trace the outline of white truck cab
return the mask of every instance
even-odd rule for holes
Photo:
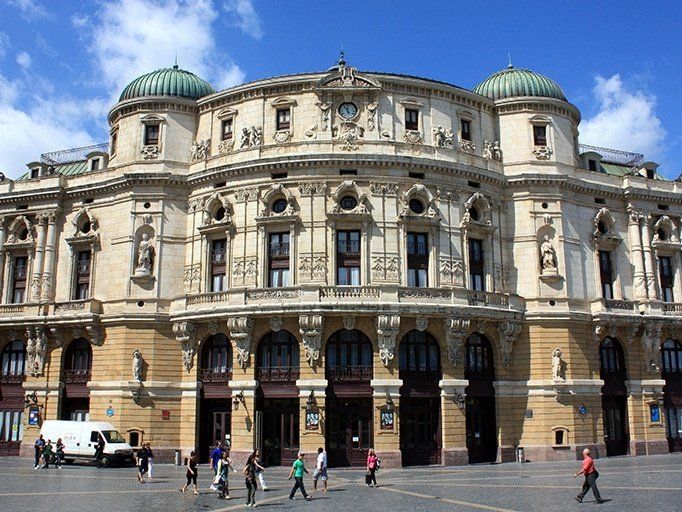
[[[112,462],[123,463],[133,460],[133,449],[110,423],[105,422],[87,421],[83,422],[79,421],[45,420],[42,425],[41,432],[44,439],[52,442],[53,447],[56,447],[56,442],[60,437],[65,446],[64,455],[67,462],[77,458],[94,459],[96,447],[100,437],[104,439],[105,445],[101,461],[104,466]]]

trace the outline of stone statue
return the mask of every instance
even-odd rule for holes
[[[250,144],[249,142],[250,147],[257,147],[261,146],[262,140],[262,131],[261,129],[256,127],[252,127],[250,135],[251,135]]]
[[[552,376],[553,380],[565,380],[565,363],[562,359],[562,352],[558,347],[553,351],[552,358]]]
[[[502,162],[502,152],[499,143],[500,142],[496,140],[493,144],[492,149],[492,155],[494,160]]]
[[[545,235],[544,240],[540,247],[541,260],[542,268],[543,272],[548,271],[555,272],[557,271],[556,258],[556,253],[550,240],[549,236]]]
[[[151,275],[152,270],[153,254],[154,250],[148,235],[144,233],[138,248],[137,263],[137,267],[135,270],[135,275]]]
[[[133,379],[139,382],[143,381],[142,377],[143,363],[142,355],[139,349],[135,349],[132,354],[133,356],[132,367]]]
[[[250,130],[246,127],[242,128],[242,129],[240,141],[240,149],[249,147],[250,137]]]
[[[484,145],[482,153],[483,158],[488,159],[493,159],[493,144],[489,141],[485,140],[487,141],[484,141]]]

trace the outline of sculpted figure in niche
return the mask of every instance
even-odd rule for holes
[[[242,130],[240,141],[240,148],[245,148],[249,147],[250,137],[250,131],[247,127],[243,127]]]
[[[144,233],[138,248],[137,263],[137,267],[135,271],[136,275],[151,275],[153,258],[153,253],[154,251],[148,235]]]
[[[565,369],[566,363],[562,359],[562,351],[557,347],[552,354],[552,378],[555,380],[565,380]]]
[[[548,271],[556,272],[557,268],[556,257],[556,253],[550,240],[549,236],[545,235],[544,240],[540,247],[541,260],[542,268],[543,272]]]
[[[136,348],[132,354],[133,358],[132,367],[133,379],[139,382],[143,381],[142,380],[143,361],[141,352]]]

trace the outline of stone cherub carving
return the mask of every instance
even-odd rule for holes
[[[240,139],[240,148],[248,148],[249,146],[250,136],[250,132],[249,128],[243,126]]]
[[[143,366],[143,362],[142,355],[139,349],[135,349],[132,354],[133,357],[132,366],[133,379],[139,382],[143,380],[142,376]]]
[[[544,240],[540,247],[541,263],[543,272],[549,271],[550,272],[556,272],[557,270],[556,252],[550,240],[549,236],[545,235]]]
[[[147,276],[151,275],[153,259],[154,249],[150,241],[148,235],[144,233],[140,242],[137,255],[137,267],[135,270],[135,275],[140,275]]]
[[[558,347],[552,352],[552,376],[553,380],[565,380],[565,375],[566,363],[562,359],[562,352]]]

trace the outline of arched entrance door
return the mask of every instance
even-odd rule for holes
[[[372,444],[373,435],[372,420],[372,407],[373,401],[370,383],[373,373],[372,356],[373,352],[371,342],[360,330],[341,330],[332,335],[328,341],[326,352],[326,377],[328,381],[327,398],[327,433],[326,437],[329,466],[362,466],[366,464],[367,453]]]
[[[89,421],[89,389],[87,385],[91,378],[92,350],[90,342],[84,338],[77,338],[69,344],[64,354],[61,380],[64,384],[62,397],[61,420],[84,421]]]
[[[291,465],[296,458],[299,447],[299,427],[300,419],[299,392],[295,382],[299,377],[299,345],[297,340],[289,331],[282,331],[267,333],[259,343],[257,357],[257,377],[259,384],[257,403],[257,445],[262,451],[264,462],[268,465]]]
[[[224,334],[219,333],[209,337],[203,344],[200,355],[200,365],[198,373],[198,379],[201,384],[199,411],[197,419],[199,434],[199,455],[202,462],[208,461],[211,448],[218,442],[229,447],[231,428],[231,391],[228,384],[232,377],[232,350],[230,342]]]
[[[627,431],[627,391],[625,383],[626,377],[625,359],[621,344],[616,339],[608,337],[600,343],[600,378],[604,380],[602,392],[603,426],[607,456],[623,455],[627,454],[629,442]]]
[[[439,383],[441,379],[440,352],[437,340],[430,333],[414,330],[407,333],[401,341],[399,351],[399,376],[403,381],[400,403],[400,441],[403,465],[423,465],[440,463],[441,446],[440,411],[440,394]]]
[[[25,371],[26,349],[24,343],[18,339],[7,344],[2,351],[0,359],[0,456],[18,456],[23,435],[24,390],[22,384],[25,378]]]
[[[466,358],[465,377],[469,382],[466,391],[466,434],[469,463],[495,462],[497,456],[496,414],[495,409],[495,391],[493,386],[494,374],[494,369],[492,349],[490,342],[484,335],[474,333],[468,339],[466,345]]]
[[[666,433],[670,452],[682,451],[682,345],[679,341],[671,339],[666,339],[661,347],[662,365],[662,376],[665,380],[664,395],[664,402],[666,425]]]

